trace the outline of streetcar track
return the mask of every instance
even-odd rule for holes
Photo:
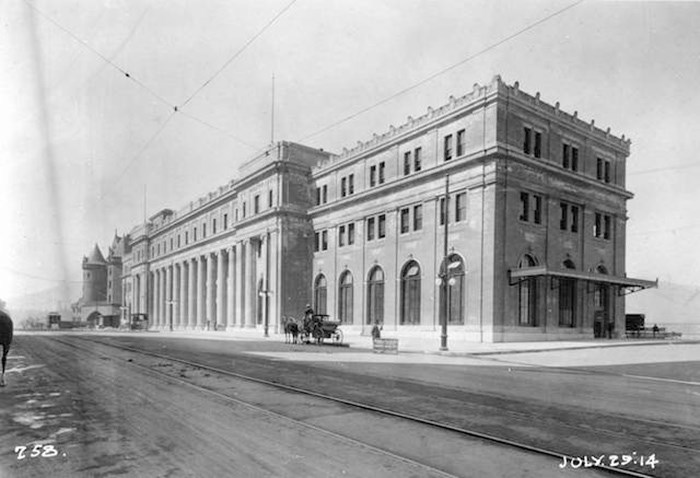
[[[92,343],[96,343],[109,347],[179,363],[192,367],[210,371],[248,381],[341,404],[347,406],[413,422],[471,437],[545,456],[559,460],[575,458],[571,455],[562,453],[477,431],[463,428],[382,408],[297,387],[246,375],[200,363],[128,346],[105,342],[93,339],[80,339]],[[133,362],[128,362],[162,375],[233,401],[292,420],[293,422],[316,427],[294,419],[240,400],[182,380],[173,376]],[[603,464],[594,464],[591,468],[618,475],[649,478],[653,478],[654,475],[645,474],[632,470],[608,466]],[[334,432],[319,428],[317,429],[334,435]],[[363,443],[347,437],[342,437],[347,439]],[[392,453],[378,448],[381,452]],[[419,465],[433,469],[429,465]],[[668,446],[666,443],[654,443]],[[71,345],[84,350],[91,350]],[[436,469],[442,474],[446,473]],[[682,449],[688,450],[687,446]],[[362,444],[371,447],[372,445]],[[400,457],[406,460],[411,459]]]
[[[220,399],[238,404],[245,407],[309,429],[361,447],[392,458],[427,470],[438,475],[451,478],[461,478],[458,476],[432,466],[355,439],[285,415],[205,387],[196,384],[156,369],[152,366],[144,365],[133,361],[121,359],[121,361],[167,379],[171,381],[214,396]],[[180,362],[195,368],[207,369],[221,373],[213,368],[206,366],[168,357],[164,357],[151,353],[144,353],[144,355],[150,355],[160,359]],[[70,347],[84,351],[98,356],[102,354],[94,350],[76,345],[77,344],[55,339],[55,341]],[[100,341],[93,341],[105,346],[112,346]],[[114,357],[100,356],[101,359]],[[115,348],[128,349],[123,347],[115,346]],[[156,363],[156,366],[165,366]]]

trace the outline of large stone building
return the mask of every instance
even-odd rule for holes
[[[337,155],[290,142],[276,143],[241,167],[235,180],[176,211],[164,209],[128,233],[123,261],[123,296],[127,313],[148,313],[154,328],[229,330],[242,327],[278,330],[282,316],[300,317],[306,303],[342,321],[347,332],[366,332],[374,322],[401,334],[439,335],[441,316],[448,321],[451,340],[486,341],[543,340],[615,335],[624,330],[624,293],[652,286],[653,282],[625,277],[626,202],[633,195],[625,189],[625,167],[630,141],[618,137],[540,100],[494,77],[493,81],[426,113]]]

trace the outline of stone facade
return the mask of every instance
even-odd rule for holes
[[[625,165],[631,143],[563,111],[496,78],[486,86],[475,85],[470,93],[394,128],[337,155],[289,142],[276,143],[241,167],[237,179],[177,211],[163,210],[128,233],[123,261],[123,300],[125,313],[147,313],[153,328],[228,330],[253,327],[277,332],[283,316],[301,317],[305,303],[342,321],[347,330],[367,334],[375,322],[400,334],[438,334],[442,316],[448,321],[451,340],[490,341],[565,339],[619,334],[624,328],[624,292],[655,285],[650,282],[625,277],[626,201],[633,196],[625,188]]]

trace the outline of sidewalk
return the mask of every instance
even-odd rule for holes
[[[651,345],[666,345],[676,343],[700,343],[696,340],[681,340],[661,339],[651,340],[629,339],[598,339],[567,341],[507,342],[493,343],[469,342],[448,337],[448,351],[440,351],[440,336],[432,333],[429,337],[399,337],[399,353],[426,354],[432,354],[450,356],[470,356],[541,352],[563,350],[589,349]],[[284,342],[284,334],[276,334],[271,330],[267,339],[263,335],[263,331],[258,329],[236,329],[232,331],[150,331],[141,333],[163,336],[202,338],[222,340],[265,341]],[[346,332],[343,339],[343,345],[355,351],[370,351],[373,347],[372,337]],[[385,338],[394,338],[387,334]]]

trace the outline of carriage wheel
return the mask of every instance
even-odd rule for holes
[[[332,337],[334,345],[335,344],[342,344],[343,340],[343,335],[342,330],[336,328],[335,332]]]

